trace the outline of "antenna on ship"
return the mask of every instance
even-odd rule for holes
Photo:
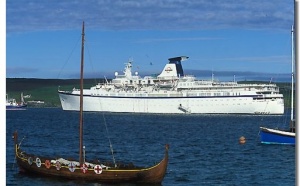
[[[108,85],[108,81],[105,75],[104,77],[106,82]]]
[[[272,82],[272,78],[273,80],[272,76],[269,83],[270,85]]]

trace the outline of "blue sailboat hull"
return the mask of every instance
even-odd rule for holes
[[[295,145],[295,133],[293,132],[289,132],[281,130],[264,128],[265,127],[261,127],[260,133],[261,143],[266,144],[280,144],[291,145]]]

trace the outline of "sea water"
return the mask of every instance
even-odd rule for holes
[[[277,145],[265,145],[259,143],[259,126],[274,127],[288,127],[288,113],[282,116],[229,115],[174,115],[115,113],[84,112],[84,142],[87,160],[111,161],[122,162],[131,162],[138,166],[151,166],[160,161],[164,156],[165,144],[169,144],[169,164],[162,185],[270,185],[295,185],[295,146]],[[36,155],[79,159],[78,150],[79,112],[63,111],[59,108],[29,108],[23,111],[6,111],[6,185],[106,185],[98,183],[86,183],[69,180],[47,178],[19,173],[18,168],[15,162],[12,134],[17,129],[22,150]],[[238,143],[241,136],[246,137],[246,143],[242,145]]]

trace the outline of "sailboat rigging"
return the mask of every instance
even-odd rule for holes
[[[36,155],[26,153],[20,149],[21,143],[18,143],[18,133],[14,131],[15,157],[20,171],[50,177],[63,178],[75,180],[81,179],[79,180],[91,181],[99,183],[151,183],[149,184],[157,183],[161,183],[166,173],[168,161],[168,153],[169,145],[165,145],[165,154],[163,159],[158,163],[153,166],[147,167],[136,167],[132,165],[124,165],[120,166],[115,164],[112,167],[110,163],[104,164],[96,164],[85,161],[84,154],[85,153],[83,143],[83,78],[84,56],[84,39],[85,35],[84,30],[84,21],[82,27],[82,41],[81,54],[80,97],[79,141],[79,162],[62,158],[55,158],[43,157]]]
[[[266,128],[268,127],[260,127],[260,133],[261,143],[266,144],[280,144],[295,145],[295,140],[296,132],[295,128],[294,111],[293,113],[294,105],[294,66],[295,62],[294,55],[294,29],[292,25],[291,33],[292,53],[292,61],[291,86],[291,116],[289,129],[285,130]]]

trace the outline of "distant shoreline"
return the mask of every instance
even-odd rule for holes
[[[24,101],[30,103],[30,101],[43,101],[45,104],[28,104],[28,107],[33,107],[33,108],[37,107],[48,108],[57,108],[61,107],[60,101],[57,93],[58,89],[63,90],[72,90],[74,87],[79,88],[79,79],[49,79],[27,78],[6,78],[6,94],[11,98],[15,98],[20,103],[20,95],[22,91],[24,95],[30,95],[30,98],[26,98]],[[290,107],[290,82],[271,82],[278,85],[280,89],[280,92],[284,95],[285,105],[286,108]],[[106,80],[102,78],[100,79],[84,79],[84,88],[88,89],[92,86],[96,85],[98,83],[104,83]],[[243,83],[270,83],[267,81],[237,81]],[[109,78],[108,81],[112,81]]]

